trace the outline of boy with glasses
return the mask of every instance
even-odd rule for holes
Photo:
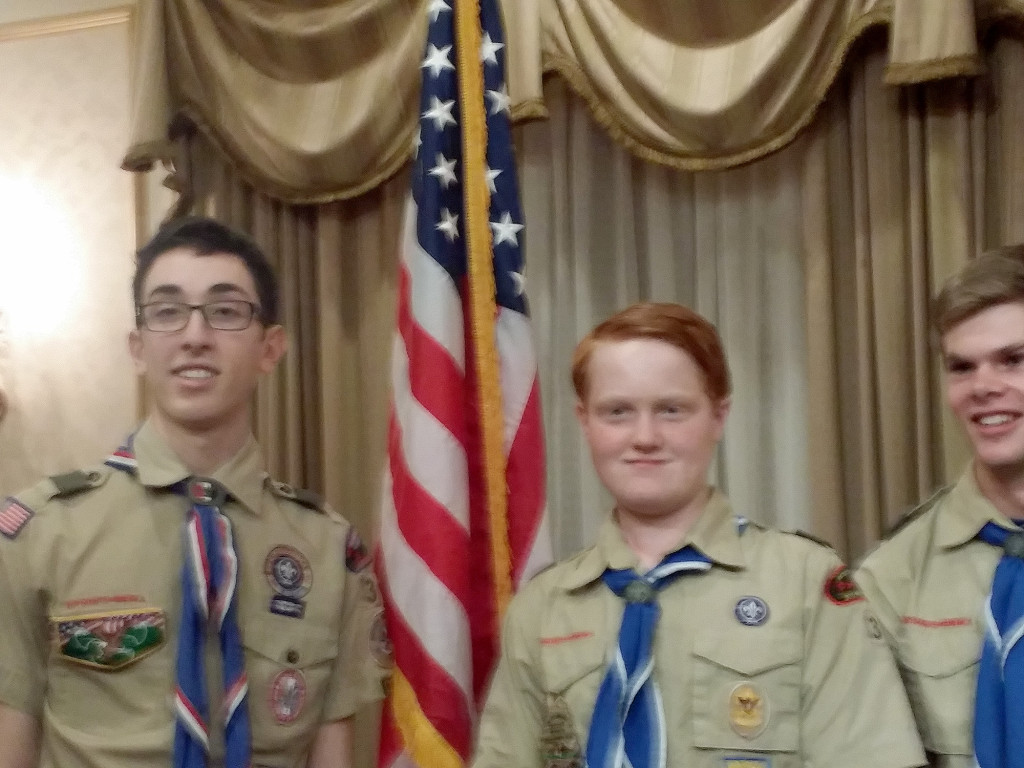
[[[0,719],[0,765],[118,768],[278,765],[342,768],[351,764],[351,716],[360,706],[380,698],[388,660],[378,593],[364,549],[353,527],[310,494],[270,480],[251,432],[250,403],[259,378],[271,372],[286,349],[286,331],[278,324],[278,285],[264,255],[254,243],[210,219],[188,218],[169,223],[139,252],[133,286],[137,326],[129,335],[129,349],[152,403],[148,419],[102,466],[54,477],[0,504]]]

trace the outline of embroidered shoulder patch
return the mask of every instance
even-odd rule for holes
[[[372,558],[356,529],[352,526],[347,534],[345,559],[346,565],[349,571],[357,573],[365,569],[371,563]]]
[[[837,605],[847,605],[864,600],[864,596],[853,579],[849,566],[841,565],[831,572],[824,582],[823,593],[831,602]]]
[[[12,497],[8,497],[4,501],[0,510],[0,534],[10,539],[14,539],[25,525],[34,515],[33,511]]]

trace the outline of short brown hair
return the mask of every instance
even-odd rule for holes
[[[247,235],[211,218],[195,216],[185,216],[165,222],[151,240],[138,250],[136,257],[136,268],[133,280],[133,295],[136,308],[136,323],[141,328],[141,308],[143,283],[153,264],[159,256],[178,248],[187,248],[200,257],[221,253],[236,256],[241,259],[253,279],[259,299],[258,320],[266,326],[278,324],[279,287],[275,274],[264,251]]]
[[[987,251],[969,263],[947,280],[937,295],[933,307],[933,321],[936,330],[941,337],[954,327],[984,310],[997,305],[1016,302],[1024,302],[1024,245],[1011,245]]]
[[[582,401],[586,397],[588,386],[588,368],[591,355],[599,343],[609,341],[624,341],[634,339],[651,339],[665,342],[680,349],[690,355],[702,371],[706,390],[713,401],[720,401],[731,393],[730,376],[720,337],[714,325],[702,316],[687,307],[672,303],[638,303],[626,308],[599,324],[579,342],[574,352],[572,364],[572,382],[577,395]]]

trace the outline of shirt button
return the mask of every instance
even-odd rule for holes
[[[290,664],[294,664],[298,662],[300,657],[298,652],[293,649],[289,649],[286,654],[286,661]]]

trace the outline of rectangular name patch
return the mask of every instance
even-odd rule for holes
[[[33,511],[23,505],[14,498],[9,497],[4,500],[0,515],[0,534],[10,539],[15,538],[28,520],[34,515]]]
[[[764,757],[752,757],[746,756],[740,757],[722,757],[722,768],[770,768],[771,764],[770,758]]]

